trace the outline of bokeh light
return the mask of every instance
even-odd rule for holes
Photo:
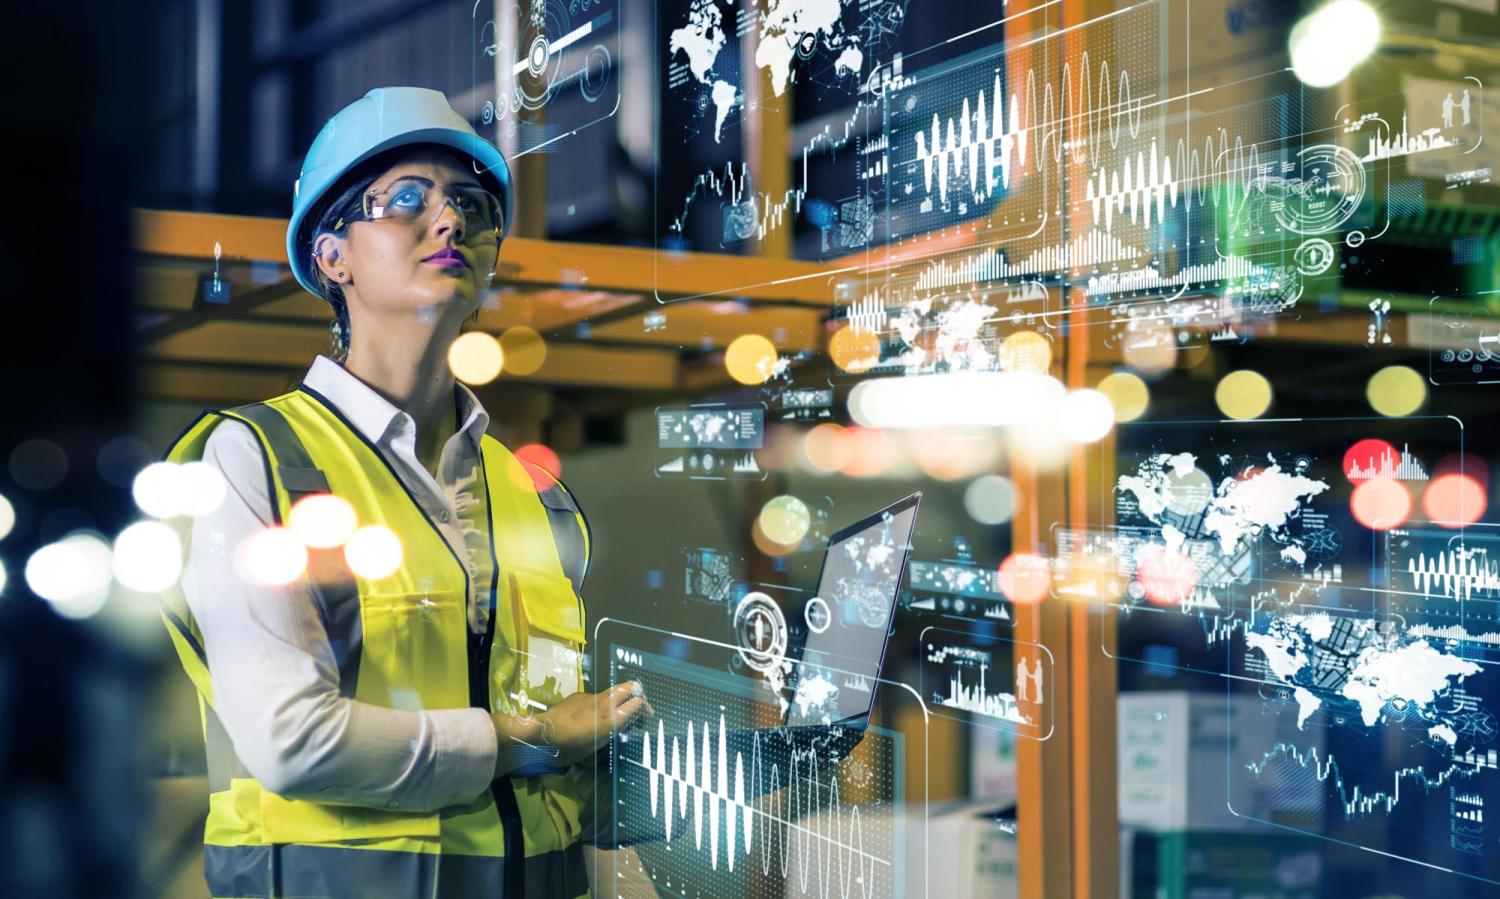
[[[111,439],[101,446],[96,456],[96,466],[102,479],[116,488],[128,488],[137,472],[153,461],[154,455],[149,445],[136,437],[122,436]]]
[[[1136,577],[1148,601],[1160,605],[1180,605],[1188,602],[1193,596],[1198,584],[1198,570],[1192,560],[1180,550],[1162,545],[1152,545],[1142,549],[1137,558]]]
[[[1109,398],[1100,391],[1089,389],[1080,389],[1069,392],[1059,407],[1059,423],[1066,437],[1078,443],[1092,443],[1101,439],[1109,433],[1115,423],[1115,410]]]
[[[751,528],[752,542],[761,553],[768,556],[779,557],[791,554],[796,548],[796,544],[788,544],[780,543],[767,536],[761,526],[758,516]]]
[[[854,477],[876,477],[887,473],[895,463],[896,447],[885,433],[877,429],[849,427],[845,434],[850,449],[848,460],[840,469],[843,474]]]
[[[978,523],[989,526],[1001,525],[1011,520],[1015,506],[1015,488],[1011,480],[1003,476],[990,474],[976,478],[966,487],[963,499],[965,510]]]
[[[1051,593],[1051,575],[1050,564],[1045,557],[1033,553],[1019,552],[1010,555],[999,565],[997,582],[1000,590],[1011,602],[1019,604],[1036,604]]]
[[[1272,401],[1272,388],[1266,378],[1257,372],[1250,370],[1238,370],[1225,375],[1220,381],[1215,392],[1215,402],[1227,419],[1248,420],[1258,418],[1266,412]]]
[[[1371,376],[1367,385],[1366,396],[1372,408],[1381,415],[1389,417],[1403,417],[1418,411],[1426,401],[1427,393],[1426,383],[1421,375],[1407,366],[1395,365],[1384,367]]]
[[[1422,507],[1430,521],[1444,528],[1461,528],[1479,521],[1486,509],[1487,503],[1486,489],[1478,480],[1468,475],[1454,473],[1441,475],[1429,481],[1422,496]]]
[[[113,573],[116,580],[126,588],[144,593],[157,593],[170,587],[181,575],[183,564],[181,539],[171,526],[159,521],[149,520],[134,523],[126,527],[115,539],[113,550]]]
[[[8,581],[8,573],[4,563],[3,559],[0,559],[0,595],[3,595]]]
[[[1134,421],[1143,415],[1148,408],[1150,395],[1148,385],[1138,376],[1129,372],[1117,372],[1107,376],[1100,381],[1096,389],[1107,397],[1112,405],[1116,422]]]
[[[845,429],[841,425],[826,421],[809,430],[803,440],[801,446],[802,456],[808,469],[817,474],[830,474],[843,468],[849,461],[853,448],[845,433]]]
[[[725,367],[732,378],[741,384],[758,385],[768,380],[774,373],[777,360],[777,352],[773,343],[767,338],[758,334],[744,334],[734,339],[727,348],[725,355]]]
[[[155,462],[138,471],[132,483],[132,496],[137,506],[143,513],[158,518],[169,518],[178,515],[184,502],[183,492],[184,482],[180,477],[177,464],[170,462]]]
[[[499,376],[504,365],[504,353],[500,344],[492,335],[481,331],[469,331],[456,338],[450,346],[447,356],[449,368],[455,378],[467,384],[478,385],[489,383]]]
[[[324,493],[305,496],[293,505],[288,516],[288,526],[306,546],[314,548],[333,548],[345,543],[357,526],[357,516],[353,507],[347,500],[332,494]]]
[[[31,438],[16,445],[9,456],[9,470],[13,481],[22,488],[35,491],[49,490],[61,483],[67,474],[69,466],[67,455],[57,443],[43,438]]]
[[[1350,504],[1353,517],[1362,525],[1373,530],[1387,530],[1398,527],[1406,521],[1412,511],[1412,497],[1402,482],[1387,477],[1360,481],[1351,493]]]
[[[353,572],[360,577],[369,580],[376,580],[387,577],[399,569],[403,559],[404,551],[399,537],[390,529],[380,525],[369,525],[355,530],[344,545],[345,560]]]
[[[1163,493],[1167,501],[1167,508],[1175,514],[1186,517],[1196,516],[1207,508],[1213,496],[1213,482],[1209,475],[1195,466],[1184,470],[1173,469],[1166,475]]]
[[[930,431],[906,431],[905,449],[912,459],[925,474],[937,480],[951,481],[970,478],[994,465],[998,460],[1002,446],[987,432],[962,429],[942,429]]]
[[[176,473],[177,513],[197,517],[209,514],[219,508],[227,494],[227,483],[221,471],[213,464],[201,461],[192,461],[179,466]]]
[[[0,493],[0,540],[5,539],[13,529],[16,522],[16,514],[13,504],[4,495]]]
[[[1444,456],[1430,467],[1429,474],[1433,478],[1448,474],[1462,474],[1474,479],[1484,490],[1488,491],[1490,480],[1489,466],[1483,458],[1473,453],[1451,453]]]
[[[522,325],[509,328],[501,336],[499,341],[503,359],[502,366],[505,373],[518,376],[528,376],[540,370],[545,363],[548,352],[547,344],[541,334],[531,327]]]
[[[25,567],[25,580],[31,591],[48,602],[58,614],[75,619],[87,618],[97,613],[107,601],[112,580],[112,556],[110,546],[97,534],[80,532],[41,547],[29,557]]]
[[[835,365],[847,373],[858,374],[868,370],[878,364],[880,355],[880,344],[877,335],[847,325],[832,333],[829,342],[829,354]]]
[[[285,585],[300,577],[307,568],[308,558],[307,547],[296,534],[286,527],[272,527],[261,530],[246,540],[240,550],[240,568],[246,578],[256,583],[271,586]]]
[[[763,506],[757,520],[763,534],[775,543],[788,546],[800,544],[811,526],[811,513],[806,504],[796,496],[782,495],[772,499]]]
[[[998,350],[999,362],[1004,371],[1014,372],[1048,373],[1051,363],[1051,343],[1042,335],[1034,331],[1020,331],[1010,335],[1003,340]]]
[[[1356,65],[1368,57],[1379,45],[1381,25],[1377,12],[1363,0],[1333,0],[1322,5],[1294,24],[1288,39],[1288,49],[1293,71],[1299,80],[1310,87],[1321,88],[1330,87],[1345,79]]]
[[[560,480],[562,472],[562,463],[557,453],[549,447],[540,443],[525,444],[514,451],[515,457],[523,463],[522,467],[539,493],[554,486],[554,479]]]

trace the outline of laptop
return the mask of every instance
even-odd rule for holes
[[[797,662],[788,690],[789,699],[783,723],[786,728],[825,728],[834,726],[862,731],[872,712],[906,568],[921,495],[919,491],[829,536],[815,596],[803,609],[804,637],[789,652]]]

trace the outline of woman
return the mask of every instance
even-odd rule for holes
[[[482,302],[508,224],[511,187],[506,163],[436,91],[404,87],[375,90],[338,113],[315,140],[304,162],[288,230],[289,262],[298,281],[332,306],[337,361],[320,355],[295,390],[262,403],[201,415],[172,446],[167,459],[207,461],[222,470],[230,488],[224,505],[192,523],[181,596],[168,603],[168,629],[201,696],[211,781],[204,864],[210,889],[217,897],[574,896],[588,892],[579,839],[587,823],[593,773],[575,766],[648,708],[635,683],[593,695],[580,692],[583,619],[579,590],[587,564],[588,528],[567,491],[545,471],[524,465],[485,432],[489,416],[446,367],[447,349]],[[269,548],[326,543],[304,525],[327,492],[352,505],[356,526],[383,526],[400,541],[400,564],[347,564],[340,548],[310,550],[306,572],[283,584],[269,583],[253,560]]]

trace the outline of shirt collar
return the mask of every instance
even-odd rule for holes
[[[394,429],[410,432],[415,429],[411,417],[337,362],[319,353],[303,379],[303,383],[323,396],[370,442],[377,445]],[[473,392],[465,384],[454,382],[458,405],[459,433],[466,433],[477,447],[488,426],[489,416]]]

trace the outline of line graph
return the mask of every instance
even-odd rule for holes
[[[704,850],[705,829],[711,870],[719,870],[721,859],[729,872],[735,871],[736,857],[753,853],[758,838],[762,873],[769,874],[778,861],[780,875],[796,874],[800,890],[822,896],[871,896],[876,868],[891,869],[892,861],[865,850],[860,807],[843,808],[836,777],[824,784],[817,752],[793,748],[774,762],[763,742],[779,739],[773,734],[753,733],[748,767],[742,751],[735,751],[731,763],[726,718],[720,714],[716,731],[705,721],[696,729],[690,721],[685,736],[667,734],[664,722],[659,720],[654,743],[648,733],[642,738],[640,757],[630,762],[648,774],[650,815],[663,821],[667,844],[685,837],[685,830],[673,830],[691,814],[694,849]],[[813,817],[808,813],[827,807],[833,814]],[[759,807],[753,800],[763,794],[769,809]]]
[[[1401,802],[1403,782],[1411,781],[1416,788],[1431,792],[1455,780],[1466,780],[1477,775],[1487,768],[1495,768],[1495,753],[1492,749],[1486,754],[1471,754],[1455,757],[1454,763],[1435,775],[1429,775],[1423,765],[1399,768],[1392,773],[1392,787],[1387,791],[1368,792],[1356,784],[1351,788],[1346,785],[1336,760],[1331,754],[1318,752],[1317,746],[1305,751],[1292,744],[1279,741],[1256,761],[1246,763],[1246,768],[1259,778],[1272,766],[1278,763],[1287,763],[1312,772],[1319,783],[1332,784],[1347,818],[1379,811],[1389,814]]]
[[[859,100],[849,115],[838,124],[828,124],[809,139],[801,149],[800,176],[779,197],[755,191],[753,184],[752,169],[748,160],[726,162],[703,171],[696,177],[683,198],[680,209],[667,225],[668,233],[683,234],[693,208],[700,198],[717,198],[735,206],[751,204],[754,214],[753,235],[758,241],[785,224],[788,216],[799,213],[810,189],[810,159],[844,149],[866,132],[862,120],[879,106],[878,102]],[[880,164],[878,159],[868,164],[873,166]]]

